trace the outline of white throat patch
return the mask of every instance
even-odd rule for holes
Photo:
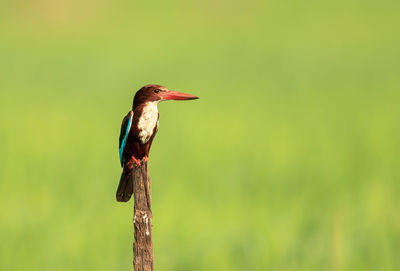
[[[156,127],[158,119],[158,101],[155,101],[151,102],[147,102],[143,109],[143,111],[139,119],[138,126],[139,134],[139,138],[142,144],[143,144],[147,143],[153,134],[154,128]]]

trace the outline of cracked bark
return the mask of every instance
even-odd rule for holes
[[[148,172],[148,162],[142,160],[139,168],[135,163],[132,176],[133,180],[134,208],[134,243],[133,247],[134,257],[133,263],[135,271],[154,271],[153,253],[152,232],[152,220],[151,203],[150,178]]]

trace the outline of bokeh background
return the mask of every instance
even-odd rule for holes
[[[144,84],[155,83],[200,96],[200,100],[185,102],[167,102],[160,105],[160,129],[152,148],[150,160],[150,173],[152,177],[155,268],[160,270],[400,270],[400,52],[400,1],[276,1],[115,1],[107,0],[37,1],[2,1],[0,12],[0,119],[0,270],[128,270],[132,269],[133,203],[122,204],[115,201],[115,192],[121,171],[118,156],[118,139],[122,117],[130,110],[134,93]]]

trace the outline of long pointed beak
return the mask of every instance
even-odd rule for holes
[[[172,91],[168,90],[170,91],[161,92],[160,95],[162,98],[162,100],[189,100],[198,99],[198,97],[193,95],[188,94],[175,91]]]

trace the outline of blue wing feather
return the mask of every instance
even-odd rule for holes
[[[124,149],[126,145],[127,140],[129,132],[131,127],[133,114],[131,114],[129,118],[128,125],[127,125],[125,133],[120,145],[119,152],[121,165],[122,167],[124,162],[123,159],[123,155]]]

